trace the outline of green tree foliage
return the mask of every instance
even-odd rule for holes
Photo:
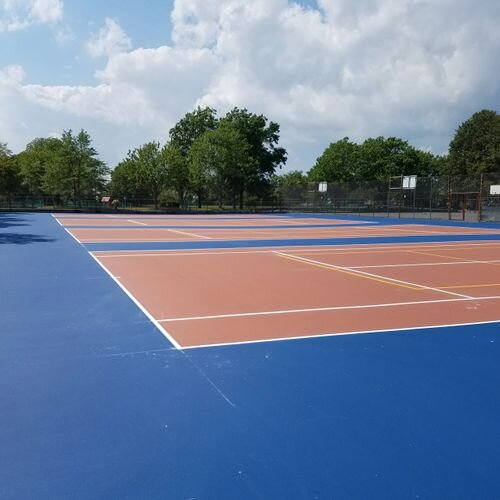
[[[459,126],[449,148],[449,157],[446,172],[453,175],[466,176],[476,176],[483,173],[500,173],[500,115],[494,111],[488,110],[483,110],[474,114]]]
[[[138,178],[141,187],[145,189],[149,195],[153,200],[156,209],[158,209],[159,203],[159,198],[162,191],[166,185],[168,177],[168,170],[164,155],[162,155],[159,142],[149,142],[134,150],[131,155],[131,160],[134,164],[135,174]]]
[[[287,154],[285,149],[278,146],[280,129],[279,124],[268,120],[264,115],[258,115],[251,113],[246,109],[240,109],[236,107],[220,120],[221,124],[226,123],[230,123],[240,134],[250,146],[250,156],[254,163],[254,168],[248,171],[241,188],[241,197],[244,190],[251,195],[259,196],[265,190],[270,188],[271,184],[270,180],[278,168],[285,164],[287,159]]]
[[[12,152],[8,149],[7,144],[0,142],[0,194],[6,195],[10,198],[19,190],[21,183],[21,179],[18,162],[16,157],[12,155]]]
[[[308,173],[309,179],[315,182],[327,181],[328,182],[345,182],[353,180],[357,178],[359,174],[360,154],[359,150],[360,146],[350,141],[348,137],[343,138],[343,139],[329,145],[321,156],[317,159],[316,163]]]
[[[302,171],[294,170],[283,174],[276,176],[276,182],[279,187],[288,187],[303,186],[307,183],[308,179],[307,175],[305,175]]]
[[[187,195],[190,189],[188,162],[187,158],[182,153],[180,148],[173,143],[168,143],[161,149],[161,154],[167,170],[167,184],[176,194],[179,205],[184,206]]]
[[[322,181],[333,182],[359,182],[367,180],[387,180],[389,176],[406,175],[414,175],[423,176],[434,175],[439,172],[442,160],[430,153],[419,150],[410,145],[402,139],[393,137],[388,138],[380,137],[367,139],[360,145],[350,141],[347,137],[335,143],[330,144],[323,154],[318,158],[316,163],[309,173],[310,180],[318,182]]]
[[[194,142],[207,131],[215,129],[217,125],[218,121],[216,117],[216,111],[209,107],[202,108],[198,107],[193,112],[189,112],[170,129],[169,134],[171,144],[180,150],[182,156],[187,157]]]
[[[234,208],[239,200],[241,209],[243,205],[243,195],[246,180],[249,176],[249,172],[255,169],[256,164],[250,153],[251,149],[246,140],[230,122],[223,122],[216,129],[206,132],[193,144],[189,160],[191,181],[196,193],[199,203],[209,188],[214,192],[221,208],[227,196],[232,202]]]
[[[274,176],[272,181],[273,185],[273,197],[275,201],[281,204],[282,199],[293,200],[297,203],[301,203],[305,198],[307,194],[307,190],[308,176],[301,171],[297,170],[293,170],[284,174]]]
[[[389,176],[410,175],[426,176],[438,173],[439,167],[439,163],[437,157],[428,152],[416,149],[403,139],[392,137],[387,138],[381,137],[367,139],[360,147],[360,164],[358,168],[358,174],[359,180],[386,180]]]
[[[88,133],[82,129],[76,136],[70,131],[64,131],[60,140],[61,144],[54,157],[54,161],[47,164],[44,176],[44,190],[53,195],[57,195],[73,199],[74,203],[80,203],[83,198],[92,198],[102,191],[105,185],[108,170],[105,164],[97,158],[97,152],[91,145],[91,139]]]
[[[38,196],[43,195],[43,191],[44,179],[47,168],[59,161],[62,154],[62,140],[55,138],[37,138],[29,143],[24,151],[19,154],[19,163],[24,185],[31,196]]]
[[[129,152],[126,158],[115,167],[111,173],[111,178],[110,189],[111,195],[115,198],[138,198],[146,195],[142,188],[140,176],[137,171],[136,164],[132,156],[132,152]]]
[[[152,199],[157,210],[158,209],[161,191],[166,187],[168,179],[168,170],[166,157],[158,142],[153,141],[145,144],[129,152],[127,156],[113,171],[111,177],[111,190],[114,197],[148,197]]]

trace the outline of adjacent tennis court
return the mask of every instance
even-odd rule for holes
[[[124,498],[204,498],[361,498],[388,496],[402,498],[495,498],[499,490],[500,338],[500,226],[318,215],[227,215],[1,214],[0,250],[5,258],[3,296],[2,407],[8,409],[0,417],[3,451],[0,496],[7,498],[29,497],[34,490],[42,497],[84,497],[91,481],[97,496]]]

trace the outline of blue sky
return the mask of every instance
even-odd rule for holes
[[[101,27],[106,16],[117,20],[132,40],[134,47],[157,47],[170,41],[171,24],[170,18],[173,2],[169,0],[148,0],[147,7],[136,1],[105,0],[105,2],[76,0],[64,3],[64,19],[56,25],[43,24],[15,32],[0,32],[0,68],[13,64],[21,64],[26,70],[30,81],[48,85],[53,84],[65,84],[72,85],[91,84],[95,82],[94,72],[104,61],[94,61],[85,51],[84,42],[90,35]],[[59,43],[56,38],[58,32],[68,30],[68,39]]]
[[[347,136],[356,141],[379,135],[401,137],[420,148],[444,154],[457,126],[474,112],[484,108],[500,111],[500,33],[500,3],[496,0],[442,0],[435,2],[420,0],[325,0],[294,2],[279,0],[149,0],[146,8],[139,2],[111,0],[0,0],[0,140],[17,152],[35,137],[56,135],[69,128],[88,130],[103,159],[113,166],[132,148],[150,140],[167,141],[169,128],[186,113],[198,105],[215,107],[221,115],[236,105],[264,115],[281,124],[281,143],[289,152],[288,168],[308,170],[329,143]]]

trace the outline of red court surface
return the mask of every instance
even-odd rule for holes
[[[96,217],[91,217],[57,216],[59,223],[66,227],[77,226],[140,226],[144,227],[157,226],[167,226],[171,225],[188,227],[201,225],[209,227],[214,226],[225,226],[229,227],[236,226],[240,227],[267,226],[273,227],[287,225],[336,225],[340,226],[354,224],[351,220],[312,218],[264,217],[243,217],[215,216],[178,217],[156,216],[152,215],[148,216],[133,215],[112,218],[104,216]],[[356,224],[364,224],[369,225],[372,223],[365,221],[356,221]]]
[[[500,242],[487,242],[325,247],[264,248],[252,250],[140,251],[97,251],[92,253],[96,259],[178,348],[185,348],[339,334],[345,334],[500,321]]]
[[[259,240],[273,239],[316,238],[338,238],[390,236],[448,235],[455,234],[498,234],[500,231],[481,228],[457,228],[446,226],[437,227],[414,224],[403,226],[399,225],[369,226],[358,226],[323,228],[308,227],[304,228],[276,228],[252,229],[251,227],[243,229],[186,229],[152,228],[146,227],[136,228],[68,228],[72,235],[82,243],[111,242],[150,242],[206,240],[222,240],[229,241],[258,239]]]

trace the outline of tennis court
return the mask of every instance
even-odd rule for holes
[[[496,498],[500,493],[499,427],[500,409],[500,225],[413,221],[321,215],[155,215],[48,214],[10,215],[10,219],[0,214],[6,270],[4,308],[4,405],[8,410],[1,419],[6,453],[0,493],[5,498],[25,497],[31,491],[42,493],[36,497],[88,498],[88,480],[97,497],[145,498]]]

